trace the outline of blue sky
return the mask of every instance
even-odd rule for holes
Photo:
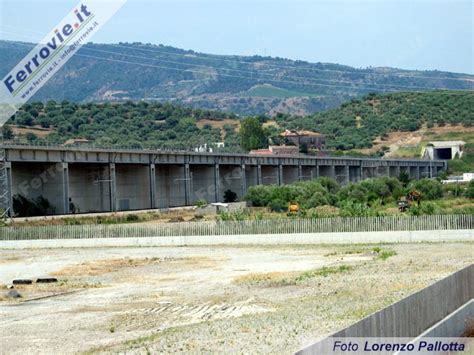
[[[474,74],[473,33],[474,11],[472,1],[428,0],[369,1],[267,0],[128,0],[124,7],[108,22],[94,38],[95,43],[138,42],[162,44],[214,54],[267,55],[318,62],[333,62],[357,67],[388,66],[410,69],[435,69]],[[53,28],[78,1],[60,0],[0,0],[0,38],[37,42]]]

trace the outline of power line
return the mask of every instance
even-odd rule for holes
[[[374,90],[373,86],[395,86],[401,88],[401,87],[415,91],[414,89],[430,90],[430,88],[413,86],[399,86],[388,84],[372,84],[356,83],[344,81],[345,82],[357,86],[323,84],[306,81],[309,80],[316,80],[340,83],[340,81],[334,81],[322,79],[307,78],[288,76],[289,78],[302,79],[297,81],[293,80],[285,80],[269,78],[253,77],[221,73],[208,73],[187,68],[186,69],[182,69],[165,66],[134,62],[116,59],[95,56],[82,54],[76,54],[77,56],[101,60],[116,62],[124,64],[130,64],[169,70],[180,71],[186,70],[184,71],[213,76],[217,75],[227,77],[238,78],[256,81],[264,81],[276,83],[296,84],[308,86],[319,87],[319,86],[328,87],[348,88],[353,90],[366,91]],[[148,60],[155,60],[160,61],[159,59],[137,56],[129,55],[111,51],[106,51],[82,47],[82,49],[108,53]],[[197,66],[217,70],[238,71],[244,73],[248,73],[252,75],[263,75],[257,72],[232,69],[217,68],[201,65],[195,65]],[[22,45],[30,48],[34,45],[24,43],[14,42],[18,45]],[[169,62],[181,65],[193,65],[191,64],[177,62]],[[385,92],[389,92],[391,89],[376,89]],[[272,75],[270,74],[262,74],[265,75]]]
[[[256,81],[263,81],[276,83],[297,84],[301,85],[318,87],[321,86],[326,87],[330,87],[349,88],[353,90],[366,91],[375,90],[372,88],[368,88],[350,87],[346,85],[336,85],[324,84],[310,83],[303,81],[296,81],[276,79],[260,78],[245,76],[221,73],[208,73],[196,70],[188,69],[182,69],[158,65],[142,63],[133,62],[122,60],[95,56],[82,54],[78,53],[76,56],[95,59],[134,65],[164,69],[178,71],[182,72],[184,70],[188,72],[197,73],[197,74],[215,76],[215,75],[227,77],[237,78]],[[26,46],[30,48],[34,45],[24,43],[14,42],[18,45]],[[358,85],[360,86],[365,84],[354,83],[353,85]],[[390,90],[378,89],[381,91],[385,92]],[[211,69],[215,69],[217,68],[211,67],[207,67]],[[254,72],[249,72],[252,74]]]
[[[227,68],[211,67],[213,66],[195,64],[164,60],[162,59],[147,57],[126,54],[118,52],[103,50],[85,47],[82,47],[82,50],[94,51],[104,53],[123,56],[133,58],[158,61],[160,62],[174,64],[208,68],[210,69],[230,71],[244,73],[251,73],[251,74],[271,76],[274,77],[274,75],[265,73],[246,70]],[[284,75],[285,78],[302,79],[313,81],[318,81],[340,83],[346,83],[355,85],[374,86],[381,86],[386,87],[388,86],[398,88],[416,89],[420,89],[429,90],[430,88],[412,85],[409,86],[400,84],[391,84],[369,83],[358,83],[353,81],[341,80],[334,80],[326,79],[312,78],[290,75]]]
[[[386,77],[391,76],[404,77],[422,79],[439,79],[463,81],[464,82],[469,80],[460,78],[429,76],[418,76],[411,74],[388,74],[373,72],[366,73],[362,71],[365,69],[355,69],[352,71],[348,71],[332,69],[322,69],[305,67],[303,68],[293,66],[278,64],[273,64],[265,63],[266,66],[278,68],[283,68],[297,70],[305,70],[323,72],[332,72],[349,74],[378,75]],[[194,57],[200,59],[209,59],[219,61],[225,61],[250,65],[252,65],[252,62],[237,60],[238,59],[222,58],[224,56],[219,56],[219,58],[212,58],[218,55],[206,54],[202,54],[193,52]],[[156,49],[147,49],[143,48],[126,46],[118,44],[108,44],[111,46],[135,50],[139,50],[143,51],[161,53],[173,56],[179,56],[186,57],[186,54],[172,53]],[[312,63],[302,62],[310,66]],[[290,59],[282,59],[291,61],[298,62]]]
[[[322,72],[330,72],[348,74],[370,75],[371,76],[395,77],[439,80],[441,79],[446,80],[452,80],[465,82],[469,81],[467,79],[459,78],[431,76],[419,76],[411,74],[404,74],[400,73],[394,74],[387,74],[375,72],[360,72],[365,69],[355,69],[352,71],[348,71],[332,69],[322,69],[307,67],[302,68],[288,65],[264,63],[269,67],[290,69],[295,70],[315,71]],[[252,62],[227,58],[222,58],[225,56],[219,56],[215,59],[216,55],[208,54],[203,54],[192,52],[192,54],[196,59],[221,61],[250,65],[254,64]],[[172,56],[182,57],[186,58],[186,53],[172,53],[158,49],[142,48],[136,46],[134,47],[117,44],[109,44],[109,46],[117,47],[132,50],[137,50],[154,53],[160,53]],[[40,32],[29,29],[22,28],[22,30],[26,30],[33,33],[39,34]],[[372,85],[388,85],[397,86],[396,84],[369,84]],[[410,86],[406,88],[419,88],[428,89],[423,87]],[[191,65],[198,66],[195,64],[188,64],[177,62],[184,65]],[[18,29],[13,26],[5,25],[8,27]],[[86,49],[99,51],[100,50],[88,48]],[[306,64],[311,65],[311,63],[303,62]],[[17,35],[19,34],[9,32],[12,34]],[[25,38],[27,37],[23,35],[19,35]],[[325,79],[316,79],[320,81]],[[398,85],[398,87],[404,87],[399,85]]]
[[[203,72],[195,70],[189,69],[184,69],[189,72],[207,75],[214,76],[216,75],[221,76],[228,77],[245,79],[249,80],[260,81],[264,80],[268,82],[283,83],[298,84],[302,84],[308,86],[318,86],[331,87],[348,88],[348,86],[324,84],[309,83],[296,81],[283,80],[279,80],[263,78],[255,78],[236,75],[219,73],[216,74]],[[90,58],[102,60],[111,61],[126,64],[130,64],[149,67],[172,70],[177,71],[183,71],[183,69],[174,68],[156,65],[150,64],[140,63],[121,60],[101,57],[94,56],[81,54],[76,54],[77,56]],[[356,90],[362,90],[366,91],[370,89],[359,88],[355,87],[350,87],[351,89]],[[387,89],[382,91],[388,91]]]

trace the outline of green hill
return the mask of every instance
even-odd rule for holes
[[[409,93],[369,94],[360,100],[354,99],[349,102],[342,104],[339,108],[303,117],[277,114],[276,120],[280,126],[293,129],[304,129],[317,131],[326,134],[328,142],[328,148],[343,150],[370,148],[377,137],[385,138],[389,133],[394,131],[409,132],[418,131],[425,123],[428,128],[435,126],[454,125],[469,127],[474,125],[474,91],[435,91],[423,93]]]
[[[96,102],[138,100],[179,103],[198,108],[233,112],[240,115],[273,114],[277,112],[293,114],[308,114],[334,108],[353,98],[360,98],[371,92],[424,91],[436,89],[473,90],[474,75],[435,71],[414,71],[391,68],[368,68],[358,69],[343,65],[327,63],[312,63],[281,58],[254,56],[227,56],[207,54],[165,46],[136,43],[119,43],[115,44],[87,44],[57,73],[41,89],[33,99],[40,101],[54,100],[58,101],[67,100],[77,102]],[[4,77],[29,51],[34,45],[27,43],[0,41],[0,75]]]

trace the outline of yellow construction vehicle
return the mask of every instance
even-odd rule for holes
[[[288,206],[288,213],[291,214],[296,214],[298,213],[300,209],[298,204],[295,202],[290,202]]]

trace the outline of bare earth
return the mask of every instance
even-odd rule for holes
[[[56,284],[35,284],[16,287],[23,296],[19,301],[6,298],[7,288],[0,289],[0,353],[67,353],[90,352],[164,353],[175,352],[228,352],[261,353],[266,352],[291,353],[312,341],[349,324],[426,286],[471,263],[474,256],[474,243],[434,244],[418,244],[343,246],[192,247],[174,248],[53,249],[49,250],[0,251],[0,284],[7,285],[15,278],[33,278],[51,275],[60,279]]]

